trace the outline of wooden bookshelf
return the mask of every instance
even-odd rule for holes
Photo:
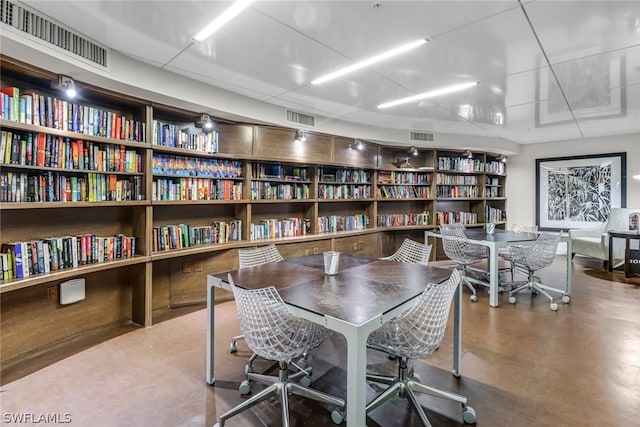
[[[31,134],[31,140],[70,141],[72,163],[50,163],[51,153],[42,161],[13,159],[0,152],[0,232],[3,244],[90,233],[97,236],[135,236],[135,254],[129,258],[102,261],[20,278],[0,280],[3,327],[0,364],[7,364],[75,335],[103,326],[132,322],[147,327],[172,307],[204,303],[206,274],[237,268],[237,248],[275,243],[286,258],[331,250],[377,257],[393,253],[406,236],[423,241],[423,230],[437,228],[437,212],[457,211],[475,214],[477,226],[483,226],[489,215],[501,215],[498,224],[504,224],[506,170],[495,154],[474,152],[473,171],[444,167],[443,158],[460,159],[462,152],[421,148],[416,156],[407,154],[409,149],[364,142],[359,149],[355,139],[306,130],[307,141],[296,141],[296,129],[234,122],[213,117],[214,129],[205,131],[195,124],[202,113],[145,101],[76,82],[83,87],[81,104],[133,124],[135,136],[124,139],[111,128],[87,133],[74,131],[78,126],[55,127],[0,118],[1,133]],[[29,181],[45,174],[90,181],[95,187],[94,175],[105,176],[108,184],[133,181],[137,191],[105,193],[105,188],[70,200],[36,197],[37,191],[29,189]],[[3,58],[2,87],[19,86],[21,93],[36,93],[53,98],[61,95],[51,90],[49,82],[58,76]],[[475,197],[438,197],[438,176],[474,179]],[[79,276],[87,280],[87,299],[67,307],[59,305],[59,284]],[[187,240],[185,236],[199,236],[215,223],[237,229],[239,238],[208,242]],[[7,334],[9,326],[29,324],[41,318],[47,328],[32,328],[25,340],[23,326]],[[252,229],[274,227],[290,231],[252,239]],[[8,197],[6,189],[21,190],[15,174],[27,177],[19,199]],[[174,243],[159,246],[160,233]],[[230,298],[230,294],[217,290],[216,299]],[[78,160],[74,157],[72,144],[75,140]],[[104,157],[100,163],[94,161],[97,154]],[[165,133],[174,137],[160,140]]]

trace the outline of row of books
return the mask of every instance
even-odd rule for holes
[[[465,175],[451,175],[439,173],[436,176],[436,185],[478,185],[478,176],[474,175],[469,176]]]
[[[488,198],[495,198],[502,197],[501,192],[501,187],[486,187],[485,190],[485,197]]]
[[[377,194],[379,198],[391,199],[396,198],[431,198],[431,187],[427,186],[407,185],[380,185],[377,190]]]
[[[455,223],[470,224],[478,224],[478,217],[477,213],[467,212],[436,212],[436,216],[437,224],[451,224]]]
[[[322,182],[351,183],[371,183],[371,173],[365,170],[345,169],[327,169],[319,168],[319,181]]]
[[[152,173],[157,174],[199,177],[222,178],[234,178],[242,176],[242,168],[243,164],[241,160],[214,159],[191,157],[154,153],[152,159]]]
[[[378,226],[385,227],[412,226],[430,225],[431,223],[430,212],[426,211],[421,213],[385,214],[378,214]]]
[[[485,184],[488,186],[499,186],[500,184],[500,179],[496,177],[486,177]]]
[[[365,214],[358,214],[354,215],[348,216],[335,215],[319,217],[317,221],[317,228],[319,233],[324,233],[346,231],[357,231],[366,230],[370,222],[369,216]]]
[[[485,172],[497,174],[504,174],[506,170],[506,167],[504,162],[500,161],[490,161],[485,164]]]
[[[466,185],[451,186],[447,185],[446,186],[438,185],[436,188],[436,198],[478,198],[480,194],[480,187],[476,186]]]
[[[489,206],[485,206],[485,223],[493,223],[506,221],[506,211],[504,210]]]
[[[101,237],[92,234],[84,234],[73,236],[50,237],[34,240],[2,244],[3,280],[25,278],[39,274],[45,274],[64,269],[75,268],[83,265],[113,261],[119,259],[134,257],[136,237],[120,234],[115,236]]]
[[[264,219],[257,223],[251,223],[250,238],[252,241],[301,236],[311,234],[311,223],[310,219],[304,218],[292,218],[277,219],[277,218]]]
[[[426,185],[430,185],[431,181],[431,174],[429,173],[410,172],[400,171],[378,171],[378,182],[381,184],[403,184]]]
[[[318,184],[318,198],[330,200],[337,199],[363,199],[371,197],[371,185],[341,184],[336,185],[326,184]]]
[[[262,163],[252,163],[252,179],[277,179],[297,181],[309,181],[309,170],[305,167],[290,166],[290,167],[278,164]]]
[[[296,200],[309,199],[310,197],[311,188],[309,184],[299,183],[275,183],[259,181],[251,181],[251,200]]]
[[[186,200],[243,200],[243,182],[239,181],[219,179],[217,180],[205,178],[154,178],[152,185],[152,200],[157,201],[169,200],[173,201]]]
[[[219,149],[218,132],[214,130],[206,131],[201,131],[171,123],[168,123],[157,120],[153,120],[153,129],[152,144],[154,145],[193,150],[211,154],[217,153]]]
[[[15,132],[3,130],[0,134],[0,163],[8,164],[96,171],[141,173],[143,165],[142,155],[135,150],[127,148],[123,145],[102,144],[83,140],[71,140],[71,138],[41,133],[25,132]]]
[[[2,171],[0,175],[0,202],[90,202],[113,201],[127,201],[144,199],[142,176],[126,176],[111,174],[101,174],[89,173],[84,176],[65,175],[61,173],[33,171],[36,173],[18,173]]]
[[[481,160],[477,159],[470,158],[464,157],[437,157],[437,170],[446,170],[462,172],[483,172],[485,168],[484,164]]]
[[[130,119],[123,115],[97,107],[78,104],[48,96],[30,92],[21,94],[19,87],[11,87],[0,88],[0,117],[12,121],[47,127],[65,131],[77,132],[85,135],[98,136],[121,140],[145,142],[146,127],[144,122]]]
[[[238,241],[242,239],[242,220],[236,219],[229,221],[225,221],[219,220],[213,221],[211,225],[205,226],[194,226],[187,224],[169,225],[155,226],[152,230],[152,251],[157,252],[184,249],[192,247],[207,245],[222,244],[231,241]]]

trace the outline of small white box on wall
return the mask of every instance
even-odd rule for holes
[[[74,303],[85,299],[85,278],[78,278],[67,281],[60,284],[60,304],[63,305]]]

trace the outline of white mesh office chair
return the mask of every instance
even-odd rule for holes
[[[554,311],[558,309],[558,305],[547,291],[559,292],[562,296],[562,300],[565,304],[570,302],[570,296],[561,290],[542,284],[535,275],[537,271],[547,267],[553,263],[560,238],[560,235],[556,233],[545,233],[539,235],[536,241],[531,245],[513,248],[512,257],[515,263],[522,266],[527,269],[528,281],[509,292],[509,302],[514,305],[517,300],[515,295],[525,289],[531,290],[533,295],[540,293],[548,298],[550,302],[550,309]]]
[[[489,283],[470,277],[469,272],[479,270],[471,267],[471,265],[487,258],[487,248],[481,245],[472,243],[469,241],[464,232],[465,228],[463,224],[457,223],[452,224],[441,224],[440,229],[442,237],[443,247],[446,256],[458,264],[461,268],[461,283],[465,284],[472,293],[470,297],[472,302],[477,301],[477,294],[476,289],[473,284],[485,286],[489,286]]]
[[[310,368],[289,376],[289,365],[292,360],[320,344],[327,336],[329,331],[320,325],[294,315],[285,304],[274,287],[247,290],[236,287],[230,274],[229,279],[235,298],[241,327],[248,345],[256,354],[265,359],[277,361],[279,365],[279,376],[270,376],[248,372],[246,381],[253,380],[269,385],[268,387],[220,416],[216,426],[222,427],[228,419],[273,396],[280,400],[282,411],[282,423],[284,427],[289,427],[289,410],[288,395],[294,394],[339,407],[331,413],[332,421],[339,425],[344,419],[344,400],[299,384],[292,381],[310,375]]]
[[[239,268],[243,268],[261,265],[271,262],[276,262],[284,260],[284,259],[274,244],[248,249],[238,249]],[[230,352],[233,353],[238,352],[237,341],[245,339],[242,335],[234,336],[230,345]],[[249,365],[250,367],[255,356],[251,357]]]
[[[498,252],[499,256],[509,263],[509,268],[501,271],[509,271],[511,276],[511,281],[514,282],[515,272],[523,270],[522,268],[518,268],[517,264],[514,262],[513,258],[514,248],[521,248],[527,245],[520,245],[514,244],[512,245],[507,245],[499,248]],[[530,232],[534,233],[538,231],[538,226],[528,226],[517,224],[513,224],[509,230],[518,233],[526,233]],[[524,270],[524,271],[526,275],[526,270]]]
[[[365,412],[369,413],[396,396],[407,398],[410,402],[424,426],[431,426],[425,413],[418,401],[415,393],[422,393],[460,403],[463,410],[463,419],[465,423],[475,423],[476,419],[475,409],[467,405],[467,397],[431,387],[421,383],[417,375],[413,373],[413,368],[408,366],[408,359],[421,358],[432,353],[438,348],[444,336],[452,300],[461,277],[460,271],[455,269],[448,280],[441,284],[429,283],[413,307],[371,333],[368,339],[368,346],[384,352],[398,359],[398,374],[394,377],[375,375],[367,375],[367,380],[388,384],[387,388],[367,405]]]
[[[420,243],[410,239],[406,238],[395,253],[387,257],[379,258],[383,260],[406,263],[414,263],[426,265],[428,264],[432,246],[427,244]]]

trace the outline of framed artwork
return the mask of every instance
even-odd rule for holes
[[[616,153],[538,159],[536,159],[536,223],[541,230],[567,230],[571,228],[585,228],[594,226],[606,220],[611,209],[615,207],[626,207],[626,152]]]
[[[613,58],[596,55],[554,64],[554,70],[555,76],[550,72],[549,67],[539,67],[537,71],[535,120],[538,127],[572,122],[574,117],[578,119],[594,119],[626,116],[626,92],[622,89],[626,85],[625,62],[625,55]],[[567,105],[567,100],[571,106],[571,112]],[[558,80],[563,91],[558,88]]]

